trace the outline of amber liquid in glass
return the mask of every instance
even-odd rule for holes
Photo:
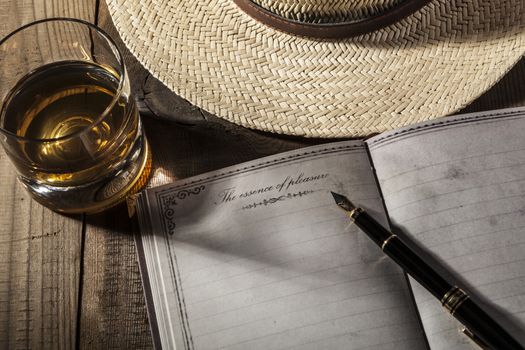
[[[24,77],[10,93],[2,109],[1,122],[3,128],[21,138],[5,147],[8,154],[19,171],[21,180],[39,201],[55,210],[72,213],[100,211],[123,199],[144,173],[149,156],[146,142],[136,107],[131,95],[122,93],[115,98],[119,90],[119,77],[116,72],[96,64],[78,61],[65,61],[44,66]]]

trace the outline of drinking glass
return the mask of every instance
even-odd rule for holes
[[[12,32],[0,41],[0,100],[2,104],[0,118],[0,140],[6,153],[16,167],[19,179],[37,201],[56,211],[65,213],[98,212],[110,207],[121,201],[148,176],[151,157],[136,105],[131,94],[129,82],[122,56],[112,39],[104,32],[90,23],[75,19],[53,18],[30,23]]]

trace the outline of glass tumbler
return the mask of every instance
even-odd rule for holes
[[[0,118],[0,139],[6,153],[16,167],[19,179],[37,201],[55,211],[67,213],[91,213],[101,211],[120,202],[148,176],[150,160],[148,146],[136,106],[130,90],[129,82],[122,56],[112,39],[100,29],[90,23],[74,19],[53,18],[34,22],[15,30],[0,41],[0,100],[2,104]]]

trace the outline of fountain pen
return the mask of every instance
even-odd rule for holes
[[[463,332],[483,349],[498,350],[525,350],[512,336],[475,302],[469,296],[464,290],[450,283],[440,274],[436,271],[436,267],[431,265],[405,244],[401,238],[387,230],[361,208],[355,206],[343,195],[331,192],[337,205],[344,210],[347,214],[364,233],[381,248],[383,252],[391,258],[411,276],[437,298],[448,311],[454,317],[464,326]]]

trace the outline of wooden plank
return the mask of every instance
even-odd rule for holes
[[[84,272],[80,326],[80,348],[91,349],[151,349],[152,344],[140,275],[135,255],[135,247],[132,234],[132,223],[128,217],[126,207],[122,205],[102,214],[87,217],[86,236],[84,259]]]
[[[3,152],[0,158],[0,191],[3,197],[0,208],[0,349],[55,349],[74,348],[76,341],[78,300],[82,238],[82,217],[68,217],[51,212],[32,200],[16,179],[14,168]],[[53,16],[68,16],[80,18],[90,21],[94,19],[95,0],[85,0],[78,3],[73,0],[44,0],[22,1],[0,0],[0,37],[22,25],[35,19]]]
[[[81,349],[152,349],[152,342],[140,275],[133,238],[133,223],[128,217],[126,207],[122,205],[106,212],[86,218],[86,234],[83,267],[82,299],[80,317],[79,345]],[[131,84],[135,93],[147,74],[138,63],[128,64],[133,58],[120,43],[118,35],[112,26],[105,2],[101,1],[98,11],[98,25],[119,43],[124,53]]]

